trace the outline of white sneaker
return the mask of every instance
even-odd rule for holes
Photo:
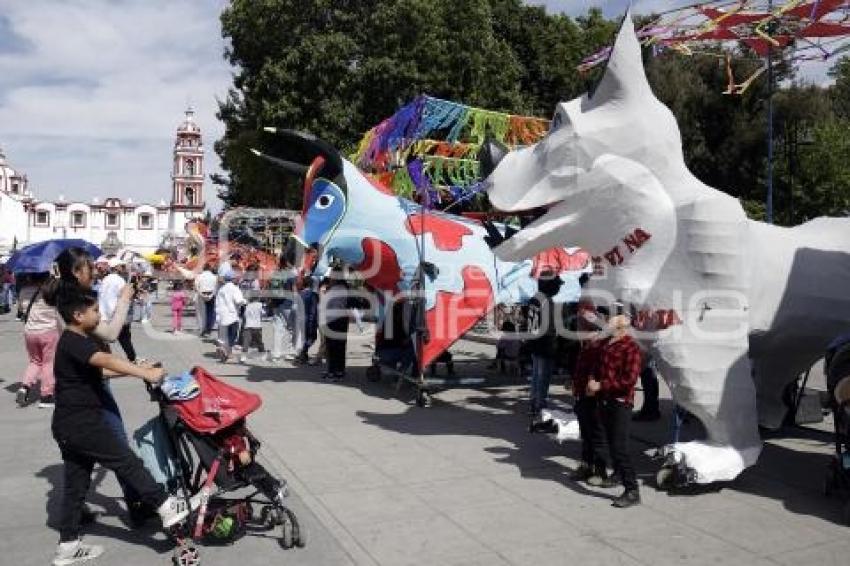
[[[170,496],[157,510],[162,522],[164,528],[168,528],[183,521],[190,514],[190,509],[185,499]]]
[[[241,357],[240,355],[239,361],[240,363],[245,364],[249,361],[248,360],[247,356],[243,355]]]
[[[52,564],[55,566],[67,566],[81,562],[95,559],[105,552],[103,546],[82,544],[81,540],[78,539],[74,541],[59,543]]]
[[[294,354],[286,354],[283,359],[286,361],[293,361],[296,359],[296,355]]]

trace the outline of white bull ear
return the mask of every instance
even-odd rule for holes
[[[591,108],[611,101],[630,99],[651,95],[651,89],[648,82],[643,65],[640,43],[637,36],[630,9],[625,16],[606,66],[603,77],[592,94],[588,98]]]

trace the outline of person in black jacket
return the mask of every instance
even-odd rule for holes
[[[347,335],[350,318],[350,305],[349,286],[341,272],[335,271],[328,276],[328,286],[323,303],[322,332],[325,338],[327,358],[327,369],[322,378],[338,381],[345,377],[345,369],[347,342]]]
[[[532,355],[532,378],[530,394],[530,412],[535,415],[547,406],[548,393],[553,369],[555,351],[555,343],[558,328],[555,321],[557,308],[553,300],[564,283],[553,271],[543,271],[538,281],[539,292],[531,299],[529,306],[530,330],[533,336],[528,345]]]

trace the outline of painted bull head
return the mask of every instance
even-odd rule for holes
[[[296,225],[294,236],[303,246],[316,248],[325,246],[341,222],[348,208],[348,193],[342,158],[337,150],[325,142],[309,134],[290,130],[279,130],[275,128],[264,128],[268,132],[277,134],[285,144],[288,159],[272,156],[256,150],[251,150],[256,154],[298,178],[303,178],[303,204],[300,218]]]

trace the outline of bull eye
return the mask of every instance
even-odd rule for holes
[[[320,196],[316,203],[316,208],[321,210],[330,207],[334,200],[334,196],[325,194]]]

